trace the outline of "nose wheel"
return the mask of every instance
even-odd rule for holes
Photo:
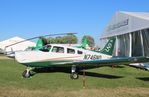
[[[29,78],[31,75],[30,68],[26,69],[22,74],[22,77],[25,78]]]
[[[78,73],[76,71],[76,66],[72,66],[71,71],[70,78],[73,79],[78,79],[79,77]]]

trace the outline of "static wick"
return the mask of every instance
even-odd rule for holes
[[[85,74],[85,70],[83,70],[83,86],[84,90],[86,87],[86,83]]]

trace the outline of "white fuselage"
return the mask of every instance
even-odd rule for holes
[[[15,55],[16,60],[20,63],[24,63],[37,62],[54,61],[59,61],[63,60],[70,61],[77,61],[88,60],[105,59],[111,58],[113,56],[106,55],[98,52],[82,49],[74,47],[68,46],[59,45],[53,44],[54,45],[50,45],[49,44],[50,48],[49,50],[44,50],[43,48],[43,50],[27,51],[16,52]],[[63,51],[60,51],[61,50]]]

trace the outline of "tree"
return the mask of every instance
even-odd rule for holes
[[[55,38],[55,43],[58,44],[63,44],[64,42],[63,37],[58,36],[58,37]]]
[[[52,44],[55,43],[55,38],[49,37],[48,39],[47,37],[47,42],[48,44]]]
[[[63,39],[64,43],[67,44],[76,44],[78,41],[77,37],[73,34],[69,34],[63,37]]]
[[[66,36],[60,37],[60,36],[53,38],[51,37],[47,38],[47,42],[50,43],[63,44],[76,44],[78,40],[77,41],[77,37],[73,34],[67,34]]]
[[[87,43],[90,47],[94,47],[95,44],[94,39],[93,37],[88,35],[84,35],[82,39],[82,45],[84,40],[86,37]]]

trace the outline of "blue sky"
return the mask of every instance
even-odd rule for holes
[[[83,35],[90,35],[94,37],[97,44],[99,43],[99,39],[101,34],[108,23],[116,11],[121,11],[142,12],[148,12],[149,10],[149,1],[147,0],[0,0],[0,32],[1,38],[0,36],[0,41],[10,38],[14,36],[19,36],[24,38],[28,38],[40,35],[59,33],[73,32],[77,32],[77,35],[80,41]]]

